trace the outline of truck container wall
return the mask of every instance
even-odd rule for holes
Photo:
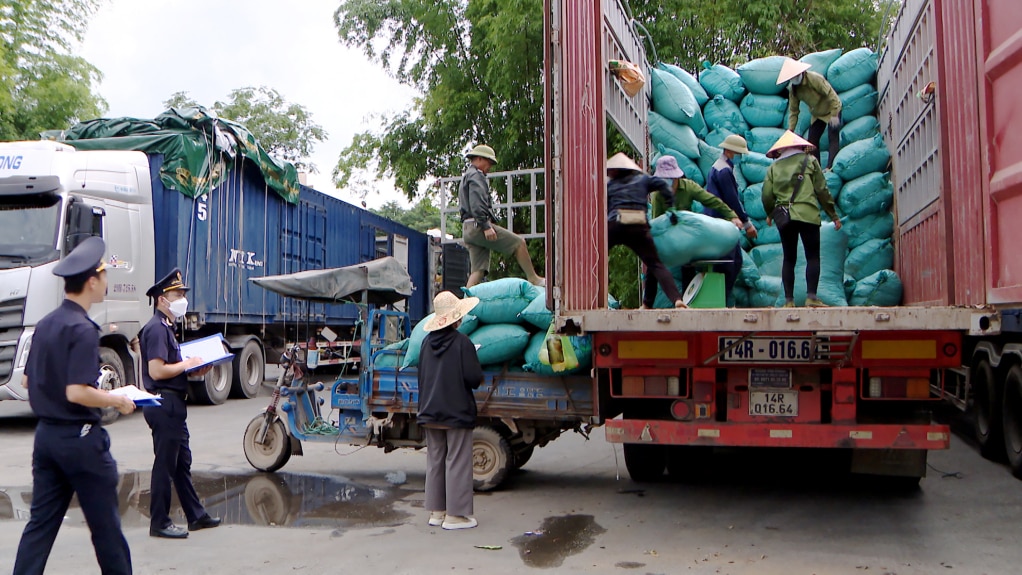
[[[892,152],[898,226],[896,266],[905,286],[905,303],[916,305],[970,305],[990,303],[1004,304],[1022,302],[1022,259],[1005,257],[1007,245],[1017,244],[1018,232],[1001,224],[1022,215],[1020,159],[1022,136],[1016,136],[1020,107],[1015,101],[1022,86],[1021,43],[1017,33],[1022,21],[1011,0],[906,0],[891,32],[889,43],[882,57],[878,77],[881,94],[880,113],[882,129]],[[926,87],[933,82],[932,94]]]
[[[414,320],[424,316],[429,302],[429,241],[428,236],[303,185],[298,204],[289,204],[266,186],[257,169],[247,164],[230,172],[228,179],[209,194],[193,199],[163,186],[158,176],[163,156],[149,156],[154,205],[157,273],[180,266],[192,290],[189,294],[190,310],[201,313],[206,324],[254,324],[307,321],[344,326],[354,325],[359,316],[356,305],[307,304],[288,300],[254,285],[249,278],[352,265],[394,253],[396,244],[407,251],[407,264],[416,289],[407,306]]]

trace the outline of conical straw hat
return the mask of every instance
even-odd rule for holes
[[[807,150],[816,147],[790,130],[784,133],[778,140],[768,151],[765,155],[770,158],[776,158],[782,150],[789,148],[802,148]]]
[[[783,64],[777,79],[776,84],[779,85],[790,80],[795,77],[810,69],[812,65],[789,58],[787,58]]]
[[[623,153],[619,152],[607,160],[606,170],[628,170],[641,172],[642,170],[633,160]]]

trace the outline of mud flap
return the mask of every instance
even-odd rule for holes
[[[926,477],[927,450],[897,449],[854,449],[852,455],[851,472],[863,474],[891,476],[914,477]]]
[[[302,446],[301,441],[297,438],[289,434],[291,448],[291,452],[293,456],[302,456],[303,454]]]

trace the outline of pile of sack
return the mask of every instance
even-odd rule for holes
[[[481,300],[463,320],[457,330],[467,335],[476,346],[479,359],[485,371],[523,371],[552,376],[588,372],[592,364],[591,336],[551,336],[550,329],[554,314],[546,307],[546,290],[519,278],[504,278],[462,289],[466,297],[476,297]],[[397,353],[379,355],[374,367],[399,367],[403,369],[417,366],[422,343],[427,335],[424,328],[432,313],[416,325],[408,338],[385,347]],[[558,365],[558,358],[551,359],[548,355],[547,337],[556,338],[558,353],[572,356],[578,360],[567,366]]]
[[[721,154],[720,143],[732,133],[746,138],[751,153],[736,158],[734,172],[745,209],[760,234],[755,240],[741,233],[743,263],[733,296],[738,307],[782,306],[780,237],[776,226],[767,227],[761,186],[772,161],[764,155],[788,128],[788,85],[775,83],[785,58],[774,56],[750,61],[733,70],[725,66],[706,63],[698,78],[677,66],[661,63],[651,70],[652,108],[649,119],[650,135],[656,155],[672,154],[689,178],[704,186],[711,167]],[[840,137],[841,148],[826,179],[844,228],[837,232],[826,214],[820,213],[825,225],[821,230],[821,279],[817,296],[830,306],[898,306],[902,295],[901,283],[893,269],[893,187],[886,169],[891,158],[881,135],[877,112],[878,93],[873,83],[877,68],[877,55],[865,47],[845,53],[837,49],[808,54],[799,60],[812,66],[810,70],[826,77],[841,99],[844,125]],[[804,255],[800,251],[795,290],[796,304],[803,306],[806,292]],[[807,138],[812,115],[802,103],[795,132]],[[827,165],[829,141],[825,132],[820,142],[822,165]],[[680,269],[674,268],[675,278],[680,278]]]

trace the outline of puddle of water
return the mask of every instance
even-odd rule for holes
[[[561,566],[566,557],[580,553],[595,542],[595,537],[607,531],[597,524],[592,515],[566,515],[568,516],[546,518],[538,530],[512,539],[510,543],[519,548],[519,554],[526,566],[540,568],[549,568]]]
[[[193,484],[207,511],[213,516],[220,516],[226,524],[305,528],[312,527],[327,527],[335,529],[335,535],[349,528],[398,526],[413,514],[395,509],[393,504],[405,495],[398,489],[384,489],[353,483],[341,477],[284,473],[234,475],[200,472],[193,474]],[[149,524],[150,472],[127,472],[120,477],[118,488],[120,515],[124,526],[145,526]],[[31,487],[17,488],[0,488],[0,520],[7,519],[27,520],[31,503]],[[84,519],[75,498],[67,514],[66,523],[84,525]],[[186,523],[186,519],[174,496],[170,517],[179,525]]]

